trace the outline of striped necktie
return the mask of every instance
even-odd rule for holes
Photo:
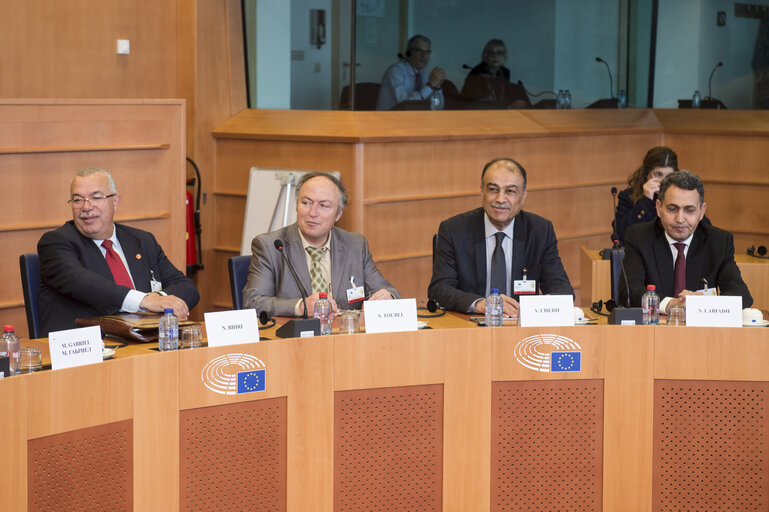
[[[306,250],[313,260],[313,264],[310,270],[310,274],[313,293],[322,292],[327,292],[327,283],[323,276],[321,261],[325,252],[327,249],[326,247],[318,248],[307,246]]]

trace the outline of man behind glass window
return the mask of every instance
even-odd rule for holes
[[[446,78],[446,73],[442,68],[436,67],[428,72],[427,67],[429,63],[431,52],[431,42],[427,37],[420,35],[414,35],[409,39],[405,53],[405,58],[394,64],[385,72],[379,92],[377,110],[390,110],[405,101],[424,100],[429,98],[435,90],[443,97],[443,92],[440,90]]]

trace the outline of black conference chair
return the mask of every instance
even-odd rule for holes
[[[250,263],[251,256],[249,255],[231,257],[228,260],[228,266],[233,308],[237,310],[243,309],[242,291],[247,281],[248,272]]]
[[[40,271],[39,258],[37,253],[30,253],[20,255],[20,268],[24,299],[29,335],[30,339],[40,338],[40,322],[39,299]]]

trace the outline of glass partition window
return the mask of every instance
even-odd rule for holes
[[[254,108],[387,110],[391,109],[574,108],[614,108],[629,107],[690,108],[694,102],[705,108],[758,108],[769,103],[769,19],[766,15],[767,0],[754,4],[736,4],[715,0],[408,0],[243,0],[250,106]]]

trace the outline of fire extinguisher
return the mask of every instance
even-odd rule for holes
[[[188,190],[186,193],[186,264],[188,268],[197,265],[197,254],[195,241],[196,239],[196,235],[194,229],[194,211],[193,196]]]
[[[187,157],[186,160],[194,167],[196,178],[187,181],[187,186],[196,186],[196,195],[193,202],[193,196],[188,190],[186,193],[186,253],[187,275],[192,276],[199,270],[203,269],[201,249],[201,231],[200,212],[201,186],[201,178],[199,168],[191,158]]]

